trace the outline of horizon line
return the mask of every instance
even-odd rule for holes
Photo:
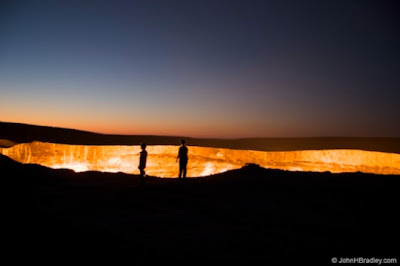
[[[57,129],[78,131],[88,133],[101,135],[116,136],[127,136],[125,137],[134,136],[143,136],[166,137],[176,138],[197,139],[204,139],[227,140],[232,140],[255,139],[300,139],[323,138],[364,138],[387,139],[396,139],[400,137],[392,137],[362,136],[336,136],[330,135],[324,136],[318,135],[320,136],[303,136],[291,137],[285,136],[263,137],[249,137],[251,136],[246,137],[230,138],[231,137],[226,138],[220,137],[199,137],[176,135],[168,135],[146,134],[128,134],[108,133],[104,133],[81,129],[47,125],[16,122],[4,121],[0,121],[0,123],[24,125],[29,126],[40,127]]]

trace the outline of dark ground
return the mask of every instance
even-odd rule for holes
[[[382,176],[357,173],[352,174],[305,173],[270,170],[252,166],[208,177],[187,179],[183,184],[176,179],[162,179],[148,176],[145,188],[140,188],[138,176],[119,173],[115,174],[94,172],[76,173],[69,170],[55,170],[36,165],[22,165],[0,154],[0,165],[5,186],[6,204],[9,210],[3,218],[11,223],[4,227],[7,237],[3,239],[7,247],[6,253],[16,261],[27,258],[31,261],[58,263],[63,261],[80,262],[110,262],[122,261],[126,264],[137,265],[172,262],[186,265],[190,264],[218,262],[251,265],[268,262],[288,262],[307,265],[314,262],[320,265],[330,265],[332,257],[399,258],[399,223],[398,212],[400,176]]]

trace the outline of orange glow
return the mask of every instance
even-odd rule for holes
[[[329,171],[334,173],[347,172],[358,172],[381,174],[400,174],[400,154],[354,150],[318,150],[271,152],[217,148],[199,147],[189,146],[189,153],[188,176],[194,177],[214,174],[241,167],[248,163],[254,163],[266,168],[278,169],[294,171],[313,171],[318,172]],[[33,142],[34,143],[19,144],[9,148],[0,148],[1,153],[21,163],[32,163],[54,168],[67,168],[78,172],[90,170],[108,172],[123,172],[131,174],[139,174],[138,168],[140,146],[95,146],[73,145]],[[151,176],[168,177],[176,177],[178,173],[178,165],[175,161],[179,146],[147,146],[148,155],[146,173]]]

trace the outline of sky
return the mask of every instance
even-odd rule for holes
[[[400,35],[399,4],[394,1],[341,0],[307,1],[252,1],[197,0],[131,1],[112,0],[28,1],[8,0],[0,2],[0,121],[72,128],[110,134],[141,134],[220,138],[348,136],[367,137],[400,137]]]

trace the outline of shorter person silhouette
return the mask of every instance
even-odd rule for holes
[[[144,149],[146,149],[146,145],[147,144],[143,143],[139,146],[141,146],[142,150],[140,153],[139,165],[138,169],[140,170],[140,185],[143,186],[144,184],[145,171],[147,159],[147,151]]]
[[[181,146],[178,153],[177,160],[179,159],[179,178],[184,177],[182,178],[186,179],[187,168],[188,158],[188,149],[186,145],[185,144],[185,140],[181,140]]]

